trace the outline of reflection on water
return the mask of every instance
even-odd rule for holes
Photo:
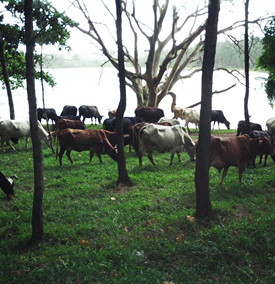
[[[83,104],[98,106],[100,113],[106,118],[109,109],[117,108],[119,101],[119,80],[117,75],[117,71],[112,68],[104,68],[102,73],[102,68],[80,68],[76,69],[55,69],[49,70],[56,80],[57,86],[52,89],[44,83],[45,93],[45,106],[51,108],[55,108],[58,114],[60,114],[64,105],[75,105],[77,108]],[[237,86],[226,92],[218,94],[214,94],[212,100],[212,109],[218,109],[223,110],[225,116],[230,122],[233,129],[237,127],[238,121],[244,119],[244,108],[243,108],[245,89],[243,85],[237,83]],[[260,80],[256,80],[258,76],[262,76],[265,74],[251,72],[250,81],[249,113],[251,117],[251,121],[260,123],[265,130],[265,121],[271,117],[275,116],[275,112],[269,105]],[[178,82],[172,90],[177,96],[177,106],[186,107],[191,105],[200,101],[201,93],[201,74],[199,73],[191,78]],[[21,88],[12,92],[15,108],[16,119],[28,118],[28,105],[26,89]],[[234,78],[222,72],[215,72],[214,79],[213,91],[225,89],[236,83]],[[5,90],[0,89],[0,116],[2,120],[9,118],[9,111],[7,95]],[[130,88],[127,88],[127,104],[125,116],[134,116],[134,111],[136,107],[136,96]],[[163,109],[166,116],[172,118],[171,106],[172,100],[171,96],[166,96],[160,104],[159,107]],[[40,81],[36,81],[37,106],[42,107],[42,98]],[[200,110],[200,105],[195,108]],[[223,129],[227,128],[221,124]]]

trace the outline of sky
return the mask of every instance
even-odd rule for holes
[[[114,26],[115,11],[115,0],[105,0],[105,3],[108,4],[109,14],[103,5],[101,0],[83,0],[89,12],[91,19],[101,25],[101,29],[105,36],[105,41],[110,42],[110,46],[114,42],[112,37],[110,35],[109,30],[115,34]],[[243,0],[234,0],[233,3],[229,1],[222,1],[219,17],[219,29],[223,28],[234,22],[244,18],[244,7]],[[87,53],[98,50],[97,49],[92,42],[89,36],[82,33],[76,29],[71,30],[71,38],[68,42],[72,49],[72,53]],[[67,15],[79,23],[85,30],[88,27],[87,22],[82,13],[70,3],[75,2],[72,0],[60,0],[56,1],[52,1],[52,5],[60,12],[66,11]],[[269,0],[250,0],[249,19],[252,20],[261,16],[265,17],[267,15],[271,13],[275,13],[275,4]],[[151,1],[145,0],[135,0],[136,6],[136,13],[142,23],[148,25],[152,24],[152,14]],[[200,8],[205,2],[205,0],[171,0],[171,3],[181,7],[181,11],[182,19],[184,19],[184,15],[190,11],[194,12],[198,4]],[[127,23],[124,19],[124,26],[123,30],[124,34],[123,41],[127,43],[127,39],[131,45],[133,41],[127,31]],[[46,47],[43,52],[50,53],[58,53],[57,47]],[[258,28],[254,26],[250,26],[250,31],[255,33],[256,35],[261,36],[261,33]],[[243,33],[243,29],[240,28],[231,32],[239,37]],[[171,20],[171,15],[168,15],[167,19]],[[104,24],[108,25],[108,31],[105,25]],[[161,4],[165,0],[160,0]],[[170,25],[167,25],[170,31]]]

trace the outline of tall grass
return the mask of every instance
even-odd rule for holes
[[[16,145],[17,151],[8,150],[0,154],[1,170],[7,175],[17,175],[19,179],[15,181],[16,198],[14,201],[9,201],[1,190],[0,195],[0,265],[0,283],[275,283],[275,236],[274,232],[275,216],[275,182],[274,177],[275,163],[269,158],[267,167],[247,168],[243,176],[243,185],[238,184],[237,168],[230,168],[223,185],[217,185],[221,177],[214,168],[210,168],[210,190],[214,215],[210,222],[194,221],[186,216],[194,216],[196,203],[194,178],[195,162],[191,162],[187,154],[183,152],[183,162],[179,163],[175,156],[174,166],[169,166],[170,154],[153,154],[157,165],[153,167],[145,155],[142,167],[138,167],[138,158],[126,148],[127,171],[135,186],[131,187],[116,188],[117,164],[108,156],[104,156],[102,165],[96,156],[89,162],[89,152],[72,152],[73,166],[65,155],[61,167],[50,150],[43,144],[44,183],[44,225],[45,235],[44,242],[32,247],[27,244],[31,234],[31,220],[33,196],[33,174],[32,149],[25,149],[23,140]]]

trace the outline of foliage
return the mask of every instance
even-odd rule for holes
[[[16,22],[13,24],[4,22],[5,18],[2,14],[0,21],[0,27],[5,47],[5,55],[7,63],[8,73],[10,77],[10,82],[13,89],[23,86],[24,80],[26,76],[25,63],[25,53],[21,51],[22,47],[25,43],[24,18],[24,1],[20,0],[1,0],[0,2],[4,4],[7,12],[10,12],[12,19]],[[70,36],[69,27],[75,27],[77,24],[64,15],[60,13],[47,1],[34,1],[33,20],[34,18],[34,35],[37,44],[41,46],[42,44],[49,45],[57,44],[60,51],[62,49],[70,50],[70,46],[67,46],[67,41]],[[49,73],[42,71],[36,71],[35,76],[38,80],[42,76],[45,81],[52,86],[55,84],[52,77]],[[36,50],[34,57],[39,66],[43,65],[43,61],[41,56]],[[0,79],[3,79],[0,71]]]
[[[274,237],[275,205],[275,163],[269,158],[267,167],[247,168],[243,176],[243,185],[238,185],[236,168],[230,168],[223,185],[218,185],[220,177],[216,169],[210,167],[210,187],[214,216],[210,223],[201,223],[191,218],[195,212],[195,200],[194,179],[195,163],[190,161],[187,155],[183,154],[183,162],[179,163],[175,157],[174,166],[169,166],[169,154],[154,154],[157,164],[155,168],[144,156],[144,166],[140,168],[136,156],[125,148],[128,172],[135,185],[130,188],[116,188],[117,164],[107,156],[103,156],[103,164],[100,164],[96,156],[90,164],[88,152],[71,152],[75,164],[71,165],[64,154],[64,164],[60,166],[51,151],[43,144],[44,181],[45,185],[44,200],[44,214],[45,238],[43,243],[30,247],[27,242],[31,233],[31,217],[33,194],[33,174],[32,149],[24,149],[24,140],[20,140],[15,152],[8,149],[0,157],[3,172],[8,175],[16,174],[19,178],[15,182],[16,198],[13,202],[8,200],[1,190],[0,195],[0,242],[1,250],[0,259],[1,265],[0,278],[2,283],[274,283],[275,235]]]
[[[275,17],[273,17],[268,23],[265,27],[264,32],[264,37],[262,41],[263,46],[263,50],[261,55],[258,60],[257,64],[258,68],[260,68],[268,72],[269,76],[268,77],[265,81],[265,90],[267,94],[267,96],[272,106],[274,104],[275,96],[275,52],[274,54],[275,46]]]

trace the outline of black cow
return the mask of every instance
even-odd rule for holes
[[[95,119],[95,126],[96,124],[96,119],[97,119],[99,124],[100,124],[103,116],[101,116],[99,112],[97,107],[95,106],[93,106],[83,105],[79,107],[79,115],[80,117],[83,116],[83,122],[84,122],[86,118],[91,118],[91,125],[94,117]]]
[[[270,141],[273,146],[275,146],[272,134],[267,131],[252,130],[249,135],[251,139],[252,138],[259,138],[263,136],[264,136]],[[265,157],[265,161],[263,166],[266,166],[267,164],[268,153],[267,155],[266,153]],[[256,168],[255,162],[256,158],[252,161],[253,167],[254,168]],[[260,155],[260,165],[262,162],[262,155]],[[271,156],[274,162],[275,160],[275,156]]]
[[[77,108],[75,106],[67,105],[65,106],[64,106],[63,110],[60,115],[62,116],[66,116],[71,115],[76,116],[77,112]]]
[[[17,180],[17,177],[16,176],[6,177],[0,170],[0,187],[9,198],[14,199],[15,196],[14,191],[14,183],[13,179],[16,178]]]
[[[128,130],[130,125],[132,125],[136,123],[142,122],[142,120],[140,118],[136,117],[123,117],[123,134],[129,134],[129,130]],[[115,131],[116,127],[116,118],[107,118],[109,119],[105,119],[103,123],[103,128],[106,130],[111,131]]]
[[[42,119],[48,120],[50,119],[52,120],[52,124],[53,126],[53,121],[55,121],[57,116],[55,109],[51,108],[47,108],[43,109],[44,108],[38,108],[37,111],[38,120],[41,122]]]
[[[216,122],[218,122],[218,126],[220,130],[219,124],[221,123],[224,123],[226,125],[227,129],[230,129],[230,123],[225,117],[222,111],[220,110],[212,110],[212,114],[211,121],[215,122],[213,124],[213,128],[214,130],[214,126]]]
[[[161,117],[164,117],[164,112],[162,109],[154,107],[139,107],[135,109],[135,113],[136,117],[140,118],[142,121],[147,122],[158,122]]]
[[[248,134],[254,130],[256,130],[263,131],[261,125],[256,123],[250,122],[250,131],[248,132],[246,131],[245,122],[246,121],[242,120],[240,122],[239,120],[237,131],[237,135],[235,136],[239,136],[244,134]]]

